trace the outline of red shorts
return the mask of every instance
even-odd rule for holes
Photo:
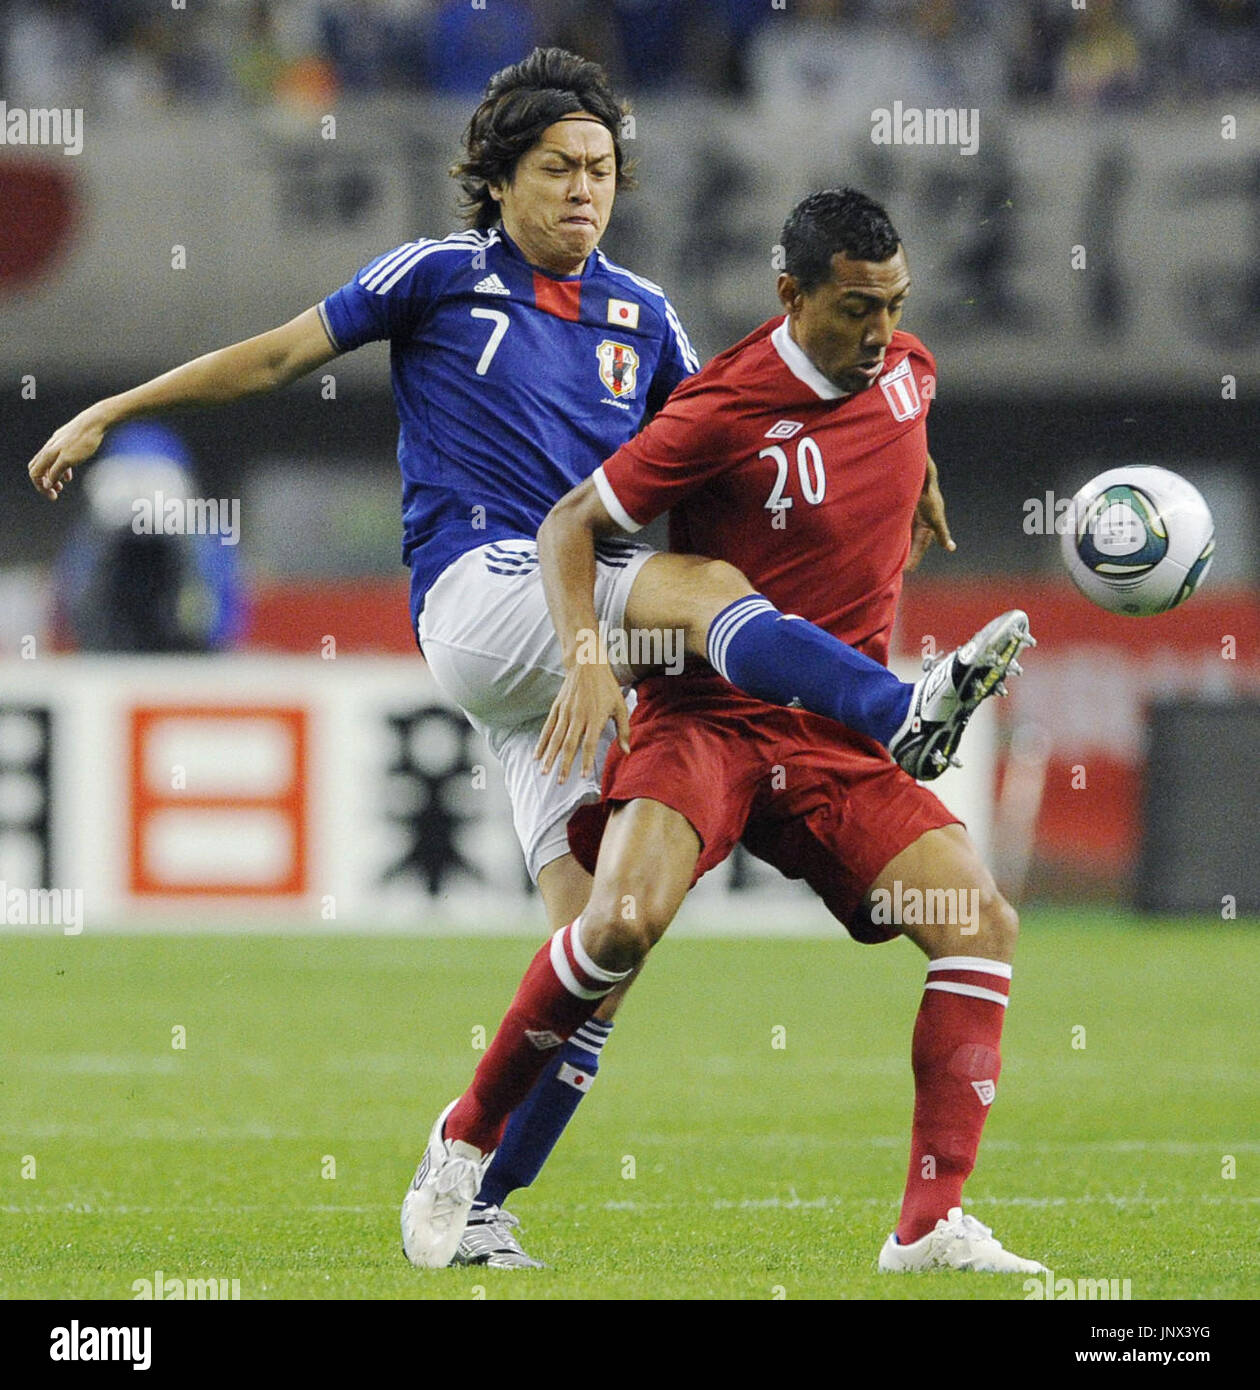
[[[604,826],[613,806],[638,798],[651,798],[683,814],[703,842],[695,879],[722,862],[740,839],[749,851],[791,879],[804,879],[857,940],[870,943],[892,939],[899,931],[872,923],[861,903],[874,879],[891,860],[928,830],[960,822],[938,799],[897,766],[882,745],[821,716],[765,703],[735,691],[716,674],[690,672],[676,677],[656,677],[641,683],[631,722],[631,755],[613,746],[606,761],[600,805],[580,808],[569,822],[570,845],[579,862],[593,873]]]

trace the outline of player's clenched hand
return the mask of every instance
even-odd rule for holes
[[[558,784],[564,784],[576,756],[580,753],[583,777],[593,772],[601,736],[610,719],[616,722],[619,743],[624,751],[629,752],[629,713],[618,683],[605,663],[579,663],[570,669],[553,704],[535,749],[535,757],[541,759],[543,773],[547,774],[558,759]]]
[[[65,486],[73,477],[72,468],[91,459],[100,446],[106,426],[94,408],[89,408],[75,417],[55,432],[30,462],[28,472],[33,485],[50,500],[55,501]]]
[[[929,456],[925,484],[917,504],[912,529],[911,547],[905,568],[909,571],[916,568],[934,539],[947,551],[953,551],[957,548],[950,534],[945,514],[945,505],[939,485],[936,466]]]

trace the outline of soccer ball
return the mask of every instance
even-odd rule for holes
[[[1099,474],[1076,493],[1065,516],[1061,535],[1062,555],[1073,582],[1084,596],[1105,609],[1122,615],[1147,616],[1167,611],[1191,597],[1208,572],[1215,547],[1212,515],[1199,491],[1179,475],[1158,466],[1124,466]]]

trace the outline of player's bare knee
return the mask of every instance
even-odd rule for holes
[[[692,582],[698,594],[703,596],[708,602],[724,605],[754,592],[749,580],[739,568],[729,562],[721,560],[704,559],[698,566],[692,577]]]
[[[673,914],[650,893],[638,893],[628,884],[623,892],[617,891],[615,884],[612,889],[596,893],[582,916],[582,943],[594,962],[604,969],[620,972],[638,966],[663,934]]]
[[[755,591],[746,576],[735,566],[723,560],[705,560],[696,570],[693,580],[697,604],[705,618],[705,626],[723,608]]]
[[[645,955],[658,941],[670,924],[678,906],[666,892],[661,891],[654,885],[640,886],[639,891],[625,894],[622,899],[622,909],[625,919],[637,928]]]
[[[582,921],[582,944],[596,965],[602,969],[618,973],[629,970],[640,964],[655,943],[640,923],[625,920],[615,915],[590,918],[584,913]]]
[[[687,635],[688,650],[692,655],[707,656],[707,639],[709,628],[717,614],[734,602],[754,592],[753,587],[741,570],[726,561],[705,559],[697,563],[689,579]]]
[[[977,944],[983,946],[983,955],[1008,961],[1013,958],[1019,930],[1019,917],[1013,906],[997,891],[993,891],[981,898],[979,914],[979,940]]]

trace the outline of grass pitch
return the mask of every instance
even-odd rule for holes
[[[907,943],[863,949],[839,940],[664,940],[622,1011],[597,1083],[536,1187],[514,1199],[527,1249],[549,1264],[545,1272],[412,1271],[399,1252],[398,1206],[436,1111],[464,1087],[476,1059],[474,1028],[492,1031],[534,947],[530,941],[375,937],[6,936],[0,1103],[0,1297],[130,1299],[138,1279],[239,1279],[242,1298],[944,1298],[1024,1298],[1021,1278],[878,1276],[875,1256],[895,1217],[906,1163],[912,1093],[908,1045],[923,978],[923,958]],[[1260,966],[1256,923],[1146,921],[1098,913],[1027,912],[1004,1041],[1004,1074],[967,1201],[1011,1249],[1044,1260],[1058,1276],[1131,1279],[1133,1298],[1255,1298],[1260,1292],[1255,1229],[1260,1207]]]

